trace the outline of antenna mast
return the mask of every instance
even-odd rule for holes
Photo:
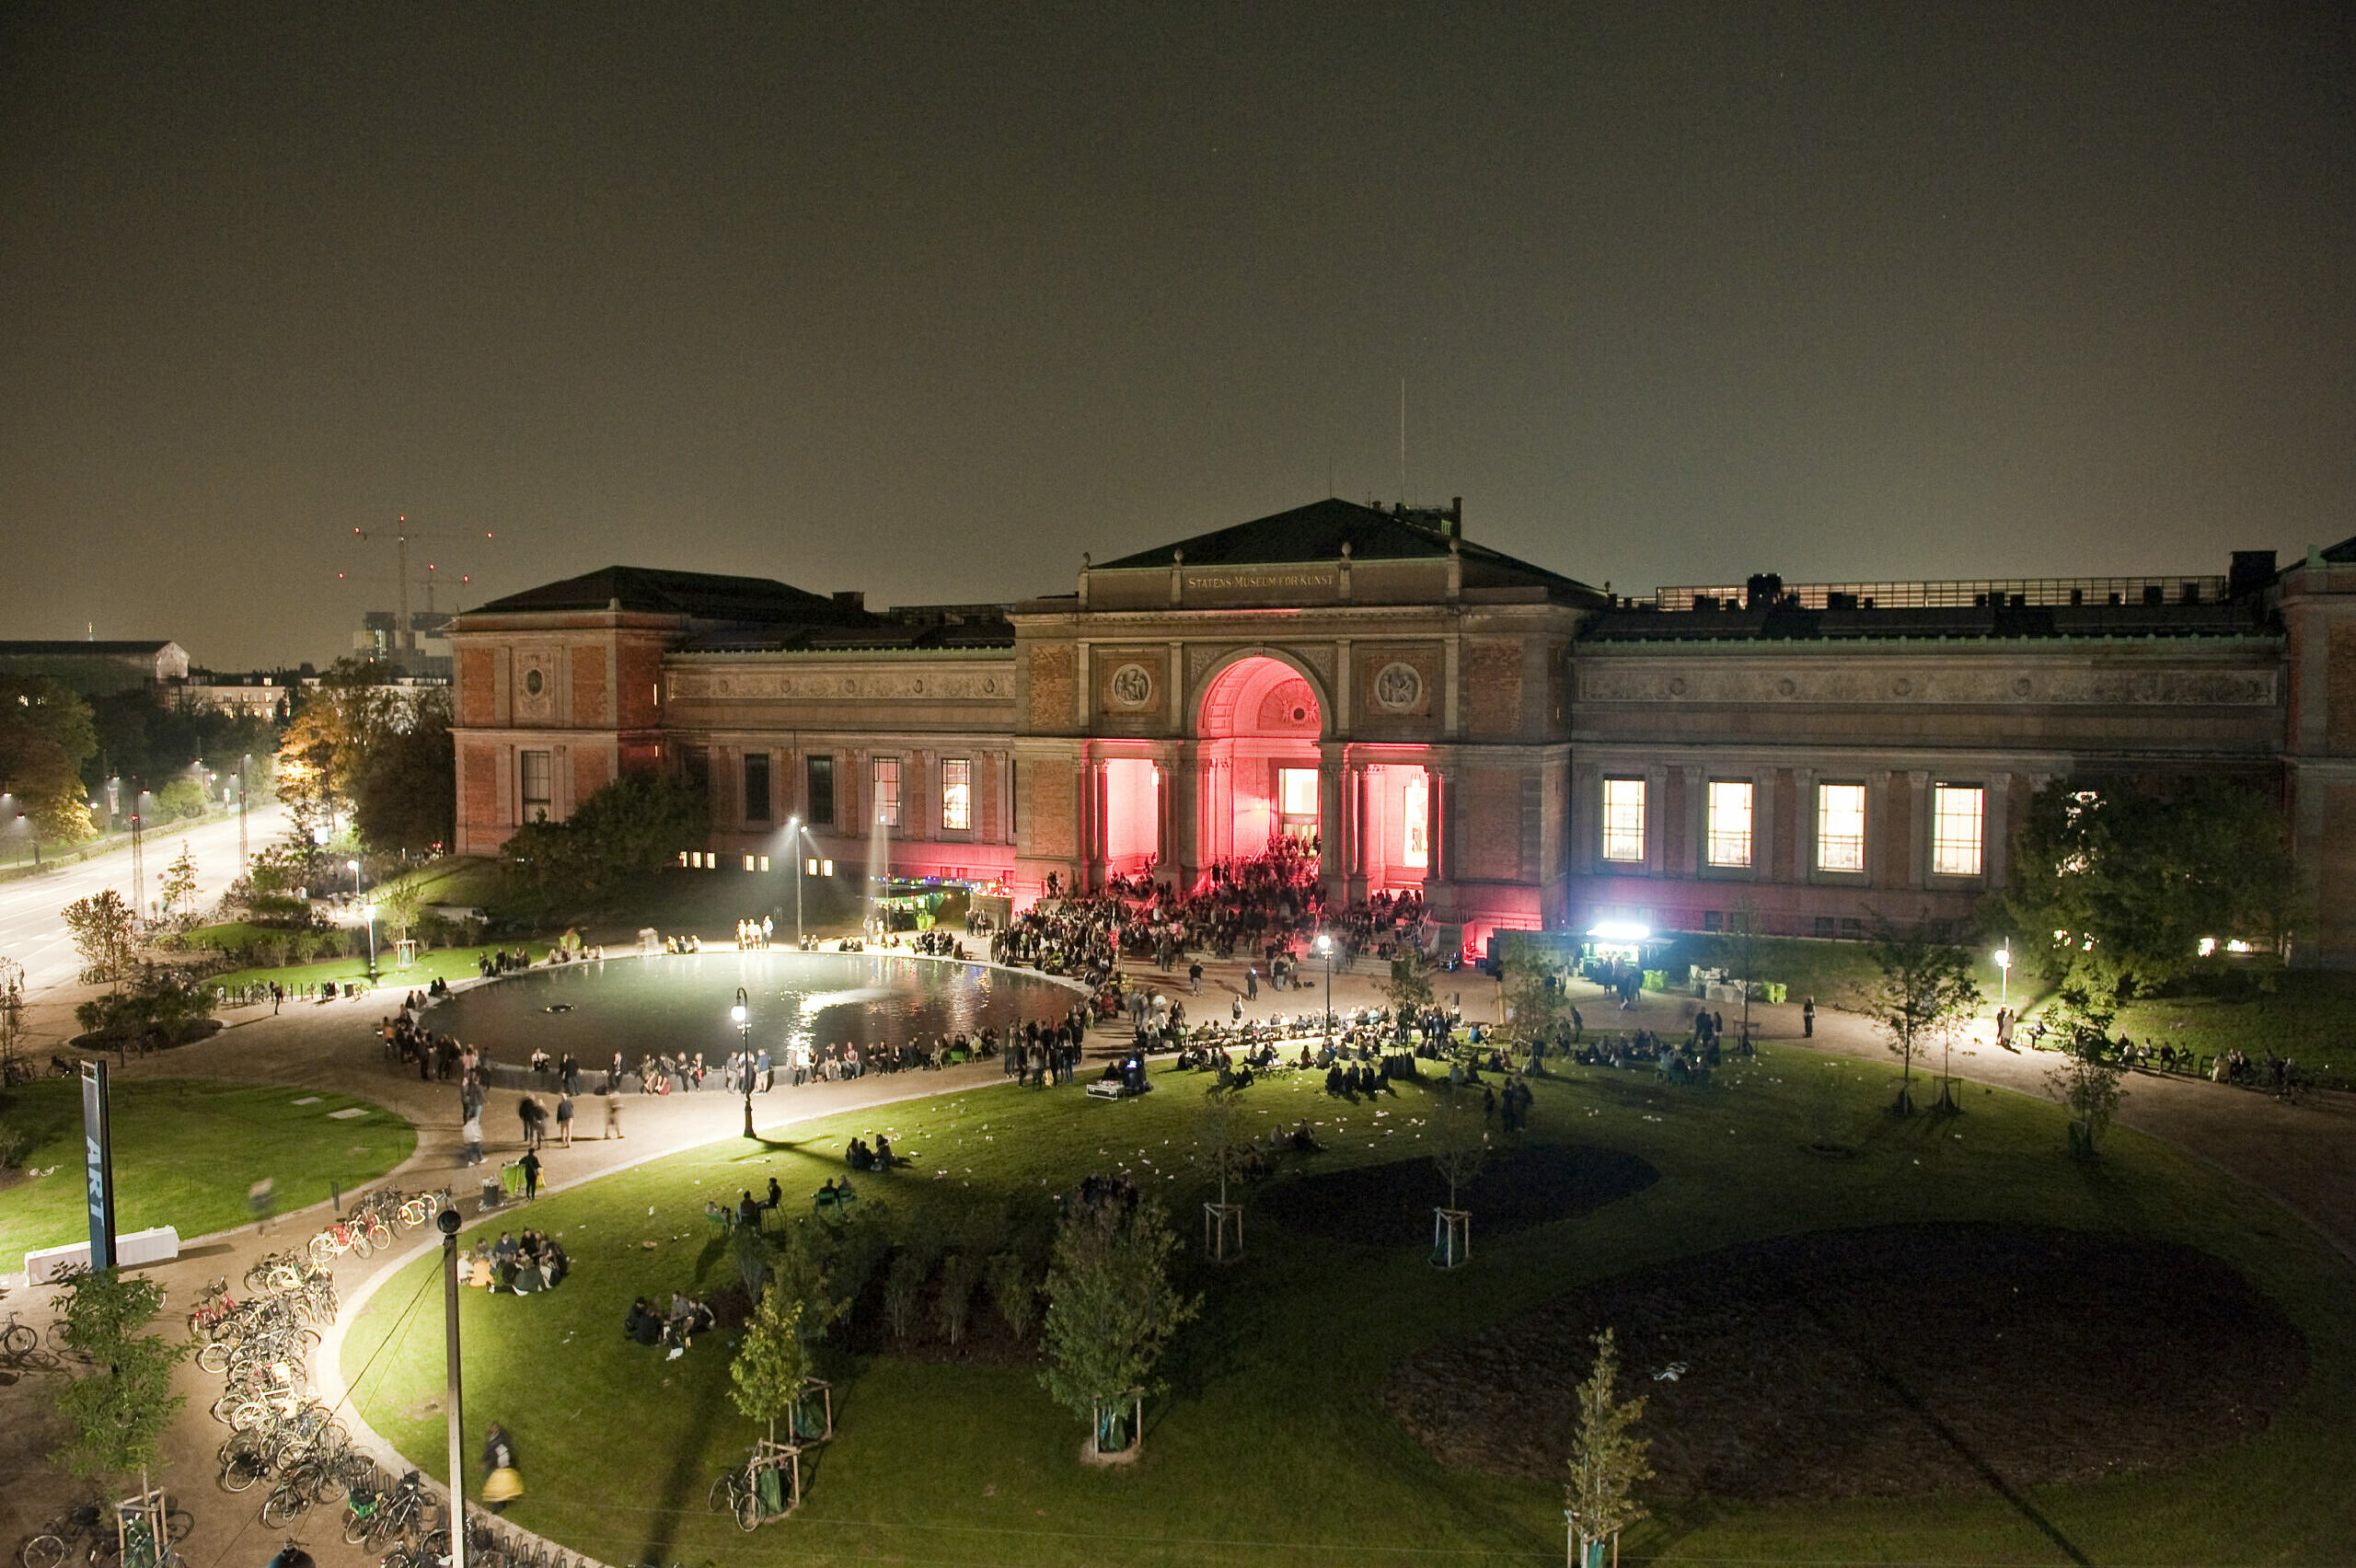
[[[1401,382],[1399,436],[1400,497],[1403,505],[1407,502],[1407,380],[1403,377]]]

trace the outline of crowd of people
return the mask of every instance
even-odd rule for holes
[[[487,1239],[478,1240],[469,1256],[465,1282],[468,1286],[501,1293],[526,1295],[556,1287],[570,1274],[570,1257],[557,1238],[526,1228],[520,1237],[503,1230],[495,1243]]]
[[[668,1309],[659,1309],[644,1296],[636,1297],[626,1314],[623,1330],[626,1338],[637,1344],[651,1348],[658,1345],[666,1347],[665,1359],[676,1359],[691,1347],[694,1338],[709,1332],[716,1325],[716,1315],[708,1304],[679,1292],[672,1292]]]

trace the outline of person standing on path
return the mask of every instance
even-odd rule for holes
[[[625,1136],[620,1130],[619,1113],[619,1102],[615,1088],[609,1083],[605,1097],[606,1107],[604,1138],[618,1139]]]
[[[468,1111],[461,1126],[462,1156],[461,1162],[463,1166],[473,1166],[482,1162],[483,1133],[479,1107]]]
[[[525,1196],[527,1202],[536,1200],[538,1182],[542,1166],[536,1149],[527,1147],[518,1164],[525,1180]]]
[[[561,1147],[569,1148],[572,1141],[575,1109],[572,1091],[568,1090],[560,1095],[556,1109],[556,1120]]]
[[[1804,1038],[1812,1038],[1817,1009],[1811,995],[1805,999],[1802,1013]]]

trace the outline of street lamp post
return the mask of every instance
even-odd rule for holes
[[[353,877],[353,892],[356,896],[360,891],[360,865],[356,859],[347,859],[347,866]]]
[[[748,996],[745,986],[739,986],[730,1015],[740,1034],[739,1081],[743,1095],[744,1113],[743,1137],[756,1139],[752,1104],[753,1078],[750,1063]]]
[[[364,916],[367,925],[369,946],[369,958],[368,974],[373,981],[376,974],[376,958],[374,936],[374,921],[376,912],[376,905],[372,901],[364,905]]]
[[[796,893],[795,914],[795,948],[800,951],[803,940],[803,860],[802,853],[803,830],[797,814],[789,818],[787,835],[793,861]]]
[[[1993,955],[1993,960],[2000,971],[2000,1006],[2008,1007],[2008,990],[2009,970],[2012,965],[2012,957],[2008,944],[1998,949]]]
[[[1326,974],[1324,1027],[1325,1045],[1330,1050],[1333,1044],[1334,1019],[1332,1001],[1333,964],[1334,943],[1330,933],[1322,933],[1315,939],[1314,949],[1324,958]]]
[[[435,1220],[444,1239],[443,1272],[445,1309],[446,1426],[449,1471],[449,1513],[452,1568],[465,1568],[467,1552],[464,1489],[464,1447],[461,1392],[459,1306],[457,1274],[459,1216],[454,1207],[441,1210]]]

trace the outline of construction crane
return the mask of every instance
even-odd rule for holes
[[[410,529],[404,515],[398,517],[394,528],[369,530],[355,526],[352,532],[358,540],[375,542],[390,539],[397,548],[397,619],[393,652],[398,656],[404,652],[413,655],[417,652],[417,638],[409,609],[410,577],[408,564],[409,545],[413,542],[472,540],[477,536],[471,533]],[[432,609],[432,591],[436,567],[429,561],[426,579],[427,608]],[[494,537],[490,530],[479,535],[487,542]]]

